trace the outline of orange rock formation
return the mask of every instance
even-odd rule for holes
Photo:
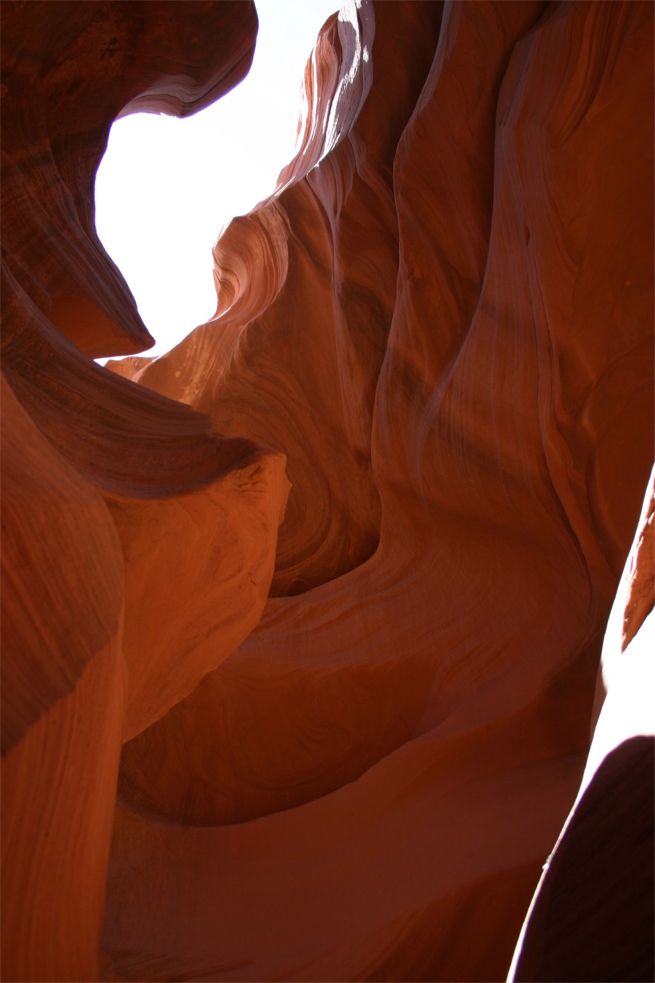
[[[655,690],[655,614],[652,609],[655,580],[655,474],[653,470],[636,535],[611,614],[602,653],[603,681],[608,693],[600,711],[580,791],[551,858],[546,865],[515,955],[509,980],[649,980],[653,975],[655,904],[653,873],[655,866],[653,807],[655,800],[655,766],[652,695]]]
[[[96,980],[121,739],[135,736],[168,711],[243,640],[259,620],[273,573],[276,536],[287,492],[283,456],[245,440],[219,437],[204,416],[101,370],[61,332],[94,354],[139,347],[148,339],[124,283],[99,244],[92,226],[92,180],[113,117],[124,105],[183,112],[208,102],[245,74],[254,43],[256,17],[250,4],[19,4],[3,4],[3,667],[3,978],[7,980]],[[179,76],[180,63],[198,77]],[[213,36],[198,45],[208,26]],[[224,35],[224,55],[216,43]]]
[[[559,842],[535,896],[511,969],[515,980],[611,977],[632,965],[643,980],[648,931],[629,933],[625,951],[594,945],[590,901],[605,873],[584,861],[586,842],[608,854],[606,874],[628,917],[649,890],[630,881],[622,858],[649,837],[628,822],[637,807],[647,817],[648,708],[621,734],[607,724],[643,690],[652,592],[647,510],[608,630],[603,667],[608,691],[586,770],[601,644],[652,461],[652,131],[652,6],[644,3],[349,3],[324,27],[307,70],[301,145],[271,200],[231,225],[215,247],[217,314],[167,356],[95,366],[87,356],[139,350],[145,337],[128,292],[94,236],[90,185],[112,117],[143,105],[181,113],[206,103],[245,71],[254,33],[254,12],[247,4],[71,4],[5,5],[5,102],[18,93],[5,120],[6,184],[5,612],[5,979],[95,980],[104,905],[103,977],[118,980],[504,980],[545,859]],[[615,830],[627,830],[624,852],[607,849]],[[579,895],[571,891],[571,869],[586,872]],[[613,682],[616,661],[639,670]],[[625,802],[600,823],[609,796]],[[627,651],[615,635],[625,611]]]

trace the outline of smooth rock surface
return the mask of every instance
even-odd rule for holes
[[[215,248],[218,313],[169,354],[132,370],[139,383],[205,411],[220,430],[284,449],[293,489],[279,541],[273,593],[261,623],[240,649],[161,721],[124,747],[104,937],[119,979],[492,980],[505,978],[528,898],[576,793],[587,753],[601,638],[633,531],[652,454],[652,142],[638,108],[652,105],[652,10],[644,4],[380,3],[344,8],[340,22],[327,24],[307,75],[307,115],[298,158],[281,174],[279,195],[229,227]]]
[[[613,908],[588,909],[600,883],[627,913],[645,910],[647,886],[621,877],[647,843],[643,823],[652,711],[644,698],[652,601],[652,508],[638,512],[653,454],[652,177],[653,8],[645,3],[348,2],[324,27],[306,73],[298,155],[281,174],[277,194],[228,228],[214,249],[218,312],[168,355],[96,366],[89,355],[138,352],[149,342],[121,276],[99,246],[92,225],[92,179],[113,117],[135,108],[189,112],[223,92],[247,69],[257,20],[247,3],[16,3],[3,5],[4,374],[3,975],[8,980],[488,981],[505,979],[524,923],[512,972],[518,980],[562,973],[644,973],[641,935],[587,952]],[[574,966],[567,937],[571,929],[581,941]],[[579,893],[570,875],[582,857]],[[616,722],[627,705],[633,730]],[[525,918],[554,843],[557,848]]]
[[[653,470],[646,493],[643,510],[611,614],[602,653],[602,681],[606,695],[599,714],[580,790],[540,881],[514,957],[510,980],[651,980],[655,974],[655,722],[652,695],[655,690],[655,621],[653,579],[655,564],[652,535],[655,512],[655,474]]]
[[[249,67],[257,19],[250,3],[3,4],[3,152],[2,523],[3,978],[10,981],[99,979],[101,930],[121,742],[158,720],[239,645],[258,621],[270,588],[277,534],[288,492],[284,456],[246,440],[219,437],[206,417],[99,368],[72,341],[94,354],[140,348],[149,341],[125,284],[100,245],[93,229],[92,180],[114,115],[140,107],[182,114],[200,107],[235,83]]]
[[[105,149],[110,126],[115,117],[136,111],[162,112],[183,117],[209,104],[239,81],[251,65],[257,19],[251,2],[198,0],[183,3],[68,0],[65,5],[41,0],[9,0],[2,5],[2,163],[3,261],[21,285],[61,332],[94,357],[138,351],[153,343],[140,319],[127,285],[97,238],[94,222],[93,193],[96,170]]]

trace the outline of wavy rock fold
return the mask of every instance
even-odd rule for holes
[[[271,198],[231,224],[214,247],[217,313],[166,356],[128,358],[100,370],[87,356],[140,350],[145,338],[128,291],[89,230],[89,183],[112,117],[143,105],[184,113],[215,97],[245,69],[255,29],[249,4],[72,4],[81,34],[61,33],[61,63],[12,6],[17,85],[55,100],[30,142],[11,115],[8,132],[22,134],[6,182],[10,209],[66,186],[94,273],[70,281],[71,236],[60,246],[38,216],[7,242],[8,518],[7,632],[19,640],[6,661],[8,843],[18,843],[9,863],[8,964],[16,979],[92,979],[104,903],[103,978],[117,980],[425,980],[578,979],[647,979],[648,926],[628,933],[625,951],[592,942],[617,913],[593,902],[605,877],[623,906],[618,934],[649,893],[649,884],[631,885],[626,857],[648,842],[647,775],[654,721],[643,701],[653,607],[652,510],[639,511],[653,457],[652,166],[653,9],[646,3],[346,2],[323,28],[306,70],[298,148]],[[95,901],[82,946],[68,920],[92,888],[72,881],[71,836],[83,828]],[[88,78],[76,117],[88,151],[54,137],[65,129],[59,64]],[[96,72],[110,37],[129,38],[131,74]],[[81,789],[58,800],[46,775],[85,768]],[[600,850],[625,830],[625,851],[609,852],[606,870],[587,862],[585,841]],[[46,885],[55,876],[73,908],[49,916]],[[44,860],[27,857],[30,842],[46,836],[39,813],[53,816]],[[34,157],[70,155],[41,186]],[[37,761],[43,803],[25,792]],[[145,12],[162,6],[167,18],[144,27]],[[226,58],[206,41],[211,17]],[[627,711],[632,728],[612,724]],[[643,829],[628,820],[645,809]]]

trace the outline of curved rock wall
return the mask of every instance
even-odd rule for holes
[[[169,354],[134,370],[139,383],[203,409],[219,429],[284,449],[293,490],[279,542],[273,593],[260,625],[239,650],[160,722],[124,748],[106,935],[120,975],[153,977],[156,956],[171,974],[189,972],[197,979],[499,979],[505,976],[528,897],[575,794],[587,749],[600,642],[652,458],[651,141],[635,107],[651,105],[651,11],[642,4],[379,4],[365,5],[326,28],[307,76],[330,84],[310,106],[299,156],[281,176],[279,195],[230,227],[215,248],[218,314]],[[325,157],[314,120],[334,120],[342,141]],[[150,903],[164,883],[169,900],[161,912]]]
[[[110,126],[115,117],[136,111],[163,112],[183,117],[211,103],[246,75],[252,56],[257,19],[251,2],[194,0],[182,8],[180,4],[70,0],[63,5],[41,0],[3,3],[2,121],[3,143],[2,163],[3,261],[16,279],[60,331],[93,357],[143,350],[152,344],[122,277],[99,243],[94,224],[93,191],[96,170],[105,148]]]
[[[148,339],[125,284],[98,243],[92,224],[92,179],[114,115],[125,106],[186,113],[233,85],[249,67],[257,21],[251,4],[8,3],[3,5],[3,151],[2,526],[3,977],[8,980],[96,980],[121,741],[152,725],[239,645],[259,620],[272,578],[277,531],[288,491],[283,456],[247,441],[217,436],[206,417],[100,369],[74,343],[94,354],[141,347]]]
[[[111,119],[125,107],[194,108],[234,81],[252,42],[252,10],[248,4],[71,4],[71,29],[30,31],[30,10],[46,18],[56,5],[11,5],[8,78],[31,98],[9,117],[7,196],[12,220],[6,260],[6,541],[5,778],[6,978],[94,979],[113,805],[118,782],[106,901],[103,978],[119,980],[499,980],[505,978],[531,896],[571,804],[579,802],[534,900],[512,971],[520,980],[568,969],[570,871],[608,790],[629,787],[628,805],[644,796],[642,745],[610,758],[618,744],[596,738],[584,779],[602,638],[652,461],[652,139],[652,8],[649,4],[348,2],[325,26],[307,69],[298,155],[282,173],[276,195],[230,226],[215,247],[216,315],[164,358],[127,360],[100,370],[86,355],[142,348],[143,331],[125,287],[89,232],[89,184]],[[36,217],[18,227],[24,186],[35,199],[78,201],[65,245]],[[641,545],[625,600],[625,643],[638,639],[653,599]],[[590,868],[573,914],[581,921],[579,965],[610,973],[610,962],[583,957],[597,923],[584,916],[597,872]],[[51,98],[76,71],[87,80],[73,103]],[[67,126],[64,108],[86,140],[60,143]],[[81,241],[78,282],[71,287],[70,250]],[[614,700],[631,707],[635,695],[618,685]],[[23,123],[43,103],[38,129]],[[49,180],[37,178],[42,144]],[[640,740],[646,723],[623,737]],[[621,873],[620,851],[607,868]]]
[[[639,524],[611,613],[602,652],[603,689],[608,693],[600,710],[580,790],[539,883],[514,956],[509,980],[649,980],[655,973],[655,722],[651,697],[655,687],[655,615],[653,608],[655,569],[654,531],[655,519],[655,470],[651,475]]]

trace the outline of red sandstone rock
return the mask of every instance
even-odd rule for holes
[[[277,532],[287,493],[283,456],[245,440],[218,437],[205,417],[102,370],[61,334],[59,328],[94,354],[147,339],[125,284],[107,259],[92,230],[91,182],[112,118],[124,103],[183,113],[199,106],[236,81],[248,66],[256,22],[249,4],[74,4],[6,4],[3,8],[3,78],[8,109],[3,115],[3,591],[3,977],[8,980],[89,980],[98,978],[101,929],[121,738],[131,737],[160,718],[241,642],[258,621],[270,587]],[[214,38],[198,44],[208,26],[224,25],[229,39],[222,60]],[[183,59],[197,78],[169,77]]]
[[[608,624],[602,655],[603,679],[607,694],[596,726],[579,794],[545,868],[521,936],[510,975],[510,980],[652,980],[655,970],[655,886],[654,882],[655,730],[652,697],[655,687],[655,623],[653,578],[655,563],[652,538],[655,509],[655,470],[651,476],[638,528]]]
[[[280,176],[279,194],[230,226],[215,248],[218,313],[167,356],[97,367],[61,338],[48,319],[60,314],[77,340],[80,304],[50,307],[51,259],[38,236],[9,250],[5,370],[20,405],[10,413],[9,487],[49,496],[49,510],[33,532],[29,499],[10,498],[9,629],[20,640],[7,669],[9,692],[7,927],[9,973],[25,979],[93,978],[120,730],[125,729],[106,902],[104,975],[116,980],[497,980],[505,977],[530,898],[583,775],[601,640],[633,530],[652,453],[652,143],[644,118],[652,98],[652,9],[645,4],[433,3],[354,3],[326,25],[307,71],[300,152]],[[587,764],[593,796],[577,800],[580,831],[603,844],[603,824],[593,821],[612,789],[629,805],[612,819],[621,829],[645,790],[642,747],[629,746],[627,757]],[[557,850],[546,915],[532,913],[517,979],[562,964],[567,864]],[[85,345],[90,352],[138,346],[135,313],[104,264],[90,298],[121,330],[96,321]],[[627,665],[651,602],[645,564],[650,526],[645,523],[627,601],[616,601]],[[115,73],[85,109],[101,132],[121,106]],[[203,93],[224,73],[219,55],[192,47]],[[271,596],[259,625],[284,498],[283,453],[293,488],[279,538]],[[152,77],[136,57],[126,99],[152,98]],[[60,596],[25,604],[31,584],[45,590],[44,564],[54,564]],[[167,22],[156,36],[171,53],[156,82],[166,92],[180,51],[167,48]],[[96,47],[114,7],[98,3],[98,18],[83,14]],[[222,5],[195,5],[184,45]],[[66,647],[61,610],[74,610],[75,646]],[[578,828],[567,828],[560,849],[579,857]],[[48,774],[84,775],[59,795]],[[42,777],[33,803],[26,792],[37,760]],[[127,725],[117,667],[126,658]],[[608,633],[606,671],[615,656],[615,616]],[[89,209],[88,179],[69,184]],[[85,506],[79,527],[69,518],[77,500]],[[244,35],[236,27],[232,50],[241,58]],[[40,552],[28,545],[51,529]],[[71,861],[79,839],[86,862]]]
[[[86,980],[95,976],[121,736],[123,690],[119,631],[123,609],[123,565],[119,540],[103,498],[68,465],[42,435],[3,380],[2,404],[3,456],[2,631],[2,747],[3,751],[2,852],[3,979],[8,980]]]
[[[93,192],[95,176],[114,117],[137,111],[163,112],[183,116],[205,107],[245,76],[251,62],[257,20],[251,2],[194,0],[185,3],[70,0],[65,4],[32,0],[28,3],[8,1],[2,4],[3,254],[7,268],[55,325],[85,351],[94,356],[140,351],[152,344],[123,279],[98,240],[94,225]]]
[[[381,4],[358,13],[362,82],[347,100],[348,61],[336,75],[326,39],[340,47],[332,25],[319,46],[335,100],[353,115],[340,144],[303,178],[323,150],[308,122],[301,157],[283,173],[281,196],[231,225],[215,249],[219,307],[214,319],[137,375],[142,384],[204,410],[220,430],[265,442],[286,452],[294,491],[280,536],[274,593],[261,624],[239,651],[154,727],[124,749],[105,938],[123,977],[187,974],[195,979],[499,979],[505,976],[527,897],[570,804],[583,766],[600,641],[652,454],[652,390],[650,142],[633,105],[650,105],[652,12],[640,5],[456,4]],[[150,903],[164,883],[170,892],[162,910]],[[331,109],[313,104],[316,119],[331,119]]]

